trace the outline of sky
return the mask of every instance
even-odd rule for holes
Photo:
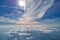
[[[21,1],[23,0],[0,0],[0,38],[1,40],[4,39],[8,39],[12,38],[15,39],[16,37],[16,40],[19,40],[21,37],[21,40],[27,39],[27,40],[31,39],[35,40],[38,39],[36,40],[42,39],[42,40],[46,39],[46,40],[50,39],[51,40],[55,39],[59,39],[60,35],[59,32],[60,34],[60,0],[29,0],[23,1],[25,0]],[[18,25],[17,26],[18,22],[22,24],[29,24],[29,23],[34,25]],[[38,25],[32,24],[35,23],[36,22]],[[33,23],[31,23],[32,21]]]
[[[40,11],[41,13],[40,15],[37,13],[36,15],[36,12],[38,11],[31,9],[32,11],[28,11],[29,13],[33,13],[32,15],[30,14],[30,17],[28,13],[24,13],[25,12],[25,10],[24,11],[22,7],[20,7],[20,5],[19,5],[19,0],[0,0],[0,25],[4,25],[5,24],[7,25],[7,24],[13,24],[19,20],[21,21],[24,21],[25,22],[25,21],[28,21],[28,22],[30,21],[33,22],[36,21],[36,22],[42,23],[42,24],[54,24],[55,25],[55,24],[60,24],[60,0],[54,0],[53,4],[51,5],[47,2],[48,4],[47,5],[50,5],[51,7],[44,6],[42,2],[41,5],[43,7],[42,9],[41,8],[39,8],[40,6],[37,9],[37,10],[39,9],[39,10],[44,10],[43,8],[47,7],[48,8],[48,10],[47,9],[45,9],[46,11],[42,11],[42,12]],[[42,17],[40,17],[42,13],[43,14],[42,12],[44,12],[44,15]],[[32,4],[34,3],[31,0]],[[30,6],[27,6],[27,7],[30,7]],[[33,7],[35,9],[36,7]],[[30,18],[30,19],[27,19],[27,18]],[[29,5],[28,3],[27,5]],[[26,15],[28,15],[27,17]],[[44,2],[44,0],[43,1]],[[33,12],[33,11],[35,11]],[[39,15],[39,17],[38,16]],[[29,2],[29,1],[28,1]],[[37,1],[38,2],[38,1]],[[35,5],[36,6],[36,5]],[[34,13],[35,13],[35,14]],[[38,15],[37,14],[38,14]],[[23,16],[22,16],[23,15]],[[35,15],[35,16],[34,15]]]

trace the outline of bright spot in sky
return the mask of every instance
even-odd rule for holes
[[[25,7],[26,6],[25,1],[26,0],[20,0],[19,3],[20,8],[21,7]]]

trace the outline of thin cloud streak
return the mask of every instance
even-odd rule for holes
[[[27,9],[24,14],[22,15],[19,20],[20,22],[32,22],[32,21],[35,22],[36,19],[41,19],[44,15],[47,10],[53,5],[54,2],[54,0],[45,0],[45,1],[44,0],[39,0],[39,2],[38,1],[33,1],[31,0],[30,2],[31,2],[29,6],[27,5]],[[28,5],[29,3],[27,3]],[[31,3],[33,3],[31,4]],[[28,1],[29,2],[29,1]]]

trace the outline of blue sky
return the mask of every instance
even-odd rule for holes
[[[59,5],[60,1],[60,0],[55,0],[53,5],[46,13],[43,17],[43,18],[38,20],[38,21],[42,20],[41,21],[45,22],[49,23],[47,22],[52,23],[57,23],[55,22],[60,23],[59,19],[60,21],[60,3]]]
[[[21,14],[22,16],[24,12],[25,11],[20,8],[19,7],[17,3],[17,0],[0,0],[0,24],[6,24],[10,23],[10,24],[14,22],[18,21],[19,17],[21,17]],[[35,20],[41,23],[47,23],[45,24],[49,23],[53,23],[60,24],[60,0],[55,0],[51,8],[48,9],[45,14],[41,19],[40,19]],[[17,7],[18,7],[18,8],[17,9]]]

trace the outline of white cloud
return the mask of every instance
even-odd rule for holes
[[[16,7],[5,5],[1,5],[0,7],[4,7],[11,8],[19,9],[20,8]]]
[[[30,37],[25,39],[30,40],[34,38],[35,37]]]
[[[0,16],[0,22],[17,22],[14,20],[9,19],[11,18],[5,18],[4,16]]]
[[[29,33],[17,33],[20,35],[32,35]]]
[[[11,13],[6,14],[4,13],[4,15],[3,16],[0,16],[0,22],[16,22],[15,18],[16,19],[16,16],[18,18],[21,13],[18,9],[19,9],[18,7],[8,6],[8,5],[1,5],[0,7],[3,7],[3,8],[8,8],[8,10],[12,9]],[[13,19],[9,18],[12,17]],[[13,10],[12,8],[14,8]],[[17,13],[16,15],[15,13]],[[6,18],[5,16],[7,16]],[[9,9],[9,8],[11,8]],[[17,16],[18,16],[18,17]]]
[[[54,0],[46,0],[44,1],[44,0],[42,0],[41,1],[39,0],[39,2],[37,3],[37,6],[36,3],[38,1],[35,2],[31,0],[30,2],[28,1],[30,3],[30,5],[28,5],[28,3],[27,3],[27,9],[26,12],[22,15],[22,17],[20,17],[19,21],[22,21],[23,22],[23,21],[35,21],[36,19],[41,19],[47,10],[52,6]],[[29,6],[31,6],[29,7]],[[32,4],[31,4],[32,3]],[[40,6],[40,7],[39,7]],[[39,8],[38,7],[39,7]],[[37,9],[37,10],[36,10]]]
[[[47,25],[49,26],[45,25],[0,25],[0,28],[4,29],[8,28],[7,29],[9,29],[9,31],[7,30],[6,34],[7,32],[7,34],[12,33],[17,33],[18,31],[22,32],[22,33],[18,33],[20,35],[32,35],[29,33],[23,33],[24,31],[35,31],[33,30],[37,31],[40,31],[42,33],[50,33],[54,31],[59,31],[60,29],[60,28],[56,27],[58,26],[53,26]]]
[[[52,19],[45,19],[44,22],[55,22],[59,20],[60,20],[60,18],[54,18]]]

